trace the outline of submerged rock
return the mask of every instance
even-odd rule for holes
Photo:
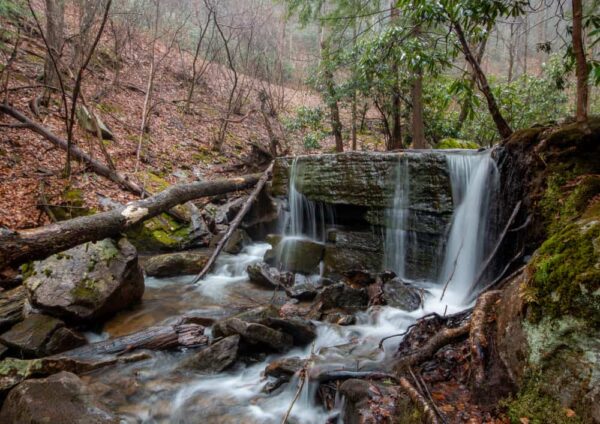
[[[61,372],[47,378],[27,380],[10,391],[0,411],[0,422],[17,424],[46,423],[101,424],[118,424],[119,420],[114,414],[94,399],[84,384],[76,375],[66,372]]]
[[[186,251],[182,252],[170,253],[151,257],[146,260],[143,265],[146,275],[156,277],[168,277],[180,275],[198,274],[205,266],[213,252],[211,249],[201,249],[203,250]]]
[[[87,342],[81,334],[67,328],[62,320],[48,316],[39,314],[32,314],[23,321],[15,325],[7,332],[0,336],[0,341],[5,345],[13,350],[21,356],[28,357],[36,357],[58,353],[81,346]]]
[[[192,357],[186,360],[182,366],[184,368],[189,368],[200,371],[210,373],[219,373],[234,365],[238,358],[240,346],[240,335],[232,335],[221,340],[200,351]]]
[[[143,275],[138,263],[136,250],[125,238],[116,243],[111,238],[93,243],[86,243],[35,263],[31,272],[24,282],[33,306],[48,314],[77,322],[104,319],[140,300],[144,291]]]

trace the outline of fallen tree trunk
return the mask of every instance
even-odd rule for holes
[[[255,188],[246,201],[234,219],[229,226],[226,232],[217,245],[215,250],[202,270],[196,277],[193,282],[193,285],[199,281],[209,272],[218,256],[231,236],[237,228],[255,200],[258,194],[260,193],[270,176],[273,168],[273,163],[264,171],[264,172],[258,181]]]
[[[0,269],[12,264],[42,258],[89,241],[95,241],[110,237],[114,237],[136,224],[167,211],[173,207],[201,197],[217,195],[244,189],[256,185],[261,175],[247,175],[235,178],[185,184],[174,185],[151,197],[130,203],[107,212],[77,218],[48,225],[34,229],[15,232],[7,230],[0,231]]]
[[[208,339],[204,334],[204,327],[196,324],[176,324],[174,325],[152,327],[137,333],[87,345],[52,356],[36,359],[25,360],[10,358],[0,362],[0,397],[14,386],[29,378],[36,377],[43,377],[63,371],[67,371],[77,374],[88,372],[100,368],[120,363],[134,362],[151,358],[147,352],[131,352],[138,349],[161,350],[167,350],[182,347],[189,347],[207,343]]]
[[[116,183],[124,189],[141,196],[145,196],[149,194],[141,187],[131,181],[125,176],[92,158],[92,157],[74,145],[71,145],[70,150],[72,156],[77,159],[87,164],[95,173],[104,177]],[[22,123],[28,128],[45,138],[56,146],[66,151],[68,150],[68,143],[64,140],[51,132],[46,128],[25,116],[19,111],[5,104],[0,104],[0,112],[10,116]]]

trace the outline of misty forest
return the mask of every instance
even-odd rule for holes
[[[0,0],[0,424],[397,424],[600,424],[600,0]]]

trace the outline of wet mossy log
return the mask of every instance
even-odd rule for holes
[[[233,178],[174,185],[155,195],[145,199],[133,202],[110,211],[60,222],[29,230],[15,232],[8,230],[0,230],[0,269],[9,265],[42,258],[89,241],[94,241],[117,236],[124,231],[175,206],[201,197],[217,195],[244,189],[255,186],[262,174],[254,174]]]

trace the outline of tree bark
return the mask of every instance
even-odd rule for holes
[[[583,9],[581,0],[572,0],[573,14],[573,24],[572,37],[573,47],[576,63],[577,96],[576,111],[576,118],[577,122],[583,122],[587,121],[588,107],[588,71],[584,47],[583,34]]]
[[[54,87],[58,86],[58,77],[52,57],[49,55],[54,55],[54,60],[58,61],[64,41],[64,0],[45,0],[46,10],[46,35],[48,46],[51,51],[47,51],[44,68],[44,82],[46,86]],[[52,90],[46,89],[43,97],[46,105],[48,102]]]
[[[413,149],[424,149],[427,147],[425,139],[423,116],[423,87],[422,89],[423,78],[422,71],[418,71],[415,77],[412,88],[412,101],[413,105],[412,116],[412,127]]]
[[[467,118],[469,106],[471,99],[467,98],[462,103],[460,112],[455,129],[456,133],[460,132]],[[489,29],[488,34],[482,39],[478,47],[476,59],[481,66],[487,44],[489,37]],[[469,82],[469,87],[472,89],[474,86],[476,81],[476,77],[475,73],[467,61],[467,63],[471,76]]]
[[[459,23],[454,21],[452,24],[461,45],[466,59],[472,67],[477,79],[478,87],[484,95],[488,104],[488,108],[500,135],[505,138],[508,138],[513,132],[511,128],[502,115],[495,98],[490,88],[486,77],[479,64],[471,51],[462,28]]]
[[[109,237],[113,237],[141,222],[168,210],[175,206],[201,197],[218,195],[247,188],[253,186],[258,182],[260,175],[253,174],[234,178],[174,185],[155,195],[142,200],[136,201],[107,212],[77,218],[29,230],[24,230],[16,232],[8,231],[0,232],[0,270],[6,266],[47,257],[54,253],[62,251],[86,242],[99,240]]]
[[[393,60],[392,67],[392,73],[394,76],[394,83],[392,91],[392,103],[391,118],[390,139],[387,148],[389,151],[403,148],[401,124],[401,101],[399,81],[399,71],[397,62]],[[399,10],[395,5],[397,0],[391,0],[390,5],[390,12],[392,25],[396,23],[399,17]]]

